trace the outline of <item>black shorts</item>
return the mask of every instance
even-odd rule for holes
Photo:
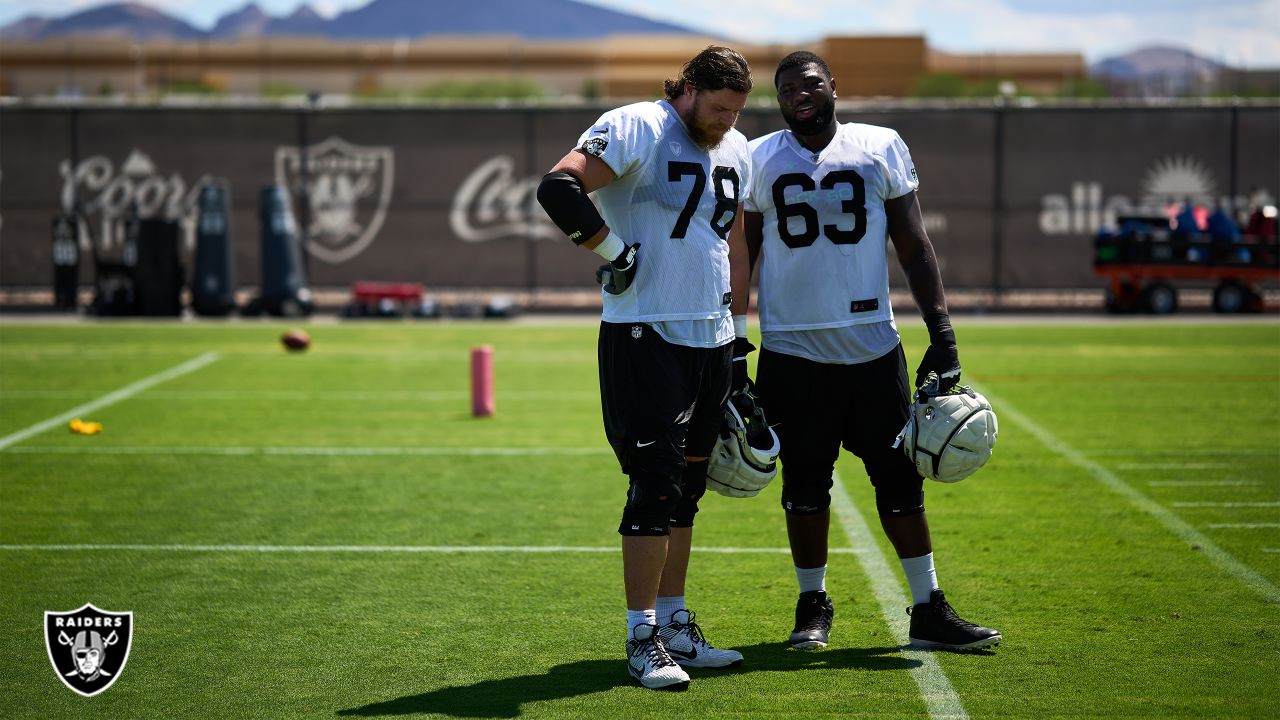
[[[920,493],[922,479],[902,450],[891,446],[908,419],[911,391],[901,344],[885,355],[865,363],[846,365],[821,363],[764,349],[761,353],[757,375],[757,390],[768,421],[780,438],[784,486],[783,501],[787,511],[801,514],[821,512],[829,508],[832,474],[841,446],[861,458],[876,492],[882,514],[909,514],[923,509]]]
[[[631,474],[634,456],[638,445],[650,467],[642,469],[668,476],[682,470],[685,456],[702,457],[710,455],[722,421],[724,404],[731,386],[731,344],[715,348],[695,348],[668,343],[646,323],[622,324],[601,322],[599,338],[599,363],[601,398],[605,433],[617,456],[624,473]]]

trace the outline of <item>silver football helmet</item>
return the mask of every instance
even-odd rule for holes
[[[998,434],[997,418],[986,398],[969,387],[956,386],[945,393],[936,395],[920,392],[912,403],[908,420],[895,442],[894,447],[901,447],[923,477],[946,483],[958,482],[977,471],[990,459]]]
[[[751,497],[756,495],[770,483],[777,473],[777,458],[780,451],[780,442],[776,434],[768,425],[763,412],[750,392],[746,391],[732,395],[726,404],[721,432],[710,458],[707,483],[710,489],[728,497]]]

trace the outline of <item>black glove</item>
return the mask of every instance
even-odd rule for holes
[[[638,265],[638,250],[641,245],[637,243],[626,247],[620,255],[609,263],[600,266],[596,273],[596,280],[603,286],[605,291],[611,294],[621,294],[629,289],[634,279]]]
[[[945,394],[959,382],[961,372],[956,341],[948,314],[942,313],[925,317],[930,336],[930,344],[916,372],[916,388],[922,388],[928,383],[932,383],[928,389],[930,395]],[[930,373],[935,376],[931,380]]]
[[[734,338],[732,352],[732,375],[731,396],[751,389],[752,383],[748,375],[748,365],[747,358],[748,354],[756,349],[747,338]]]

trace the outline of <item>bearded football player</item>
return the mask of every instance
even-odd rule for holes
[[[948,393],[960,378],[960,365],[937,259],[921,220],[916,172],[906,144],[893,129],[856,123],[840,124],[835,119],[836,84],[824,59],[810,52],[795,52],[782,59],[774,76],[777,99],[788,128],[751,141],[753,177],[745,205],[744,223],[749,259],[734,287],[747,287],[752,269],[759,260],[759,314],[763,341],[756,383],[761,402],[781,441],[782,501],[799,591],[790,646],[802,650],[827,646],[835,609],[825,589],[833,469],[842,446],[861,459],[874,489],[881,525],[895,548],[911,590],[910,641],[915,646],[962,650],[983,648],[1000,642],[999,632],[960,619],[938,586],[930,534],[924,508],[923,481],[914,463],[894,443],[907,420],[913,391]],[[910,386],[905,357],[889,301],[886,238],[891,240],[929,334],[930,344]],[[735,294],[735,311],[746,312],[746,292]]]
[[[741,230],[731,233],[740,210],[739,199],[751,177],[747,139],[733,127],[751,89],[750,69],[741,55],[728,48],[712,46],[688,61],[678,79],[665,81],[665,99],[628,105],[606,113],[581,135],[577,144],[541,181],[537,200],[569,239],[606,260],[596,275],[602,286],[603,312],[599,335],[599,377],[605,432],[629,484],[620,524],[626,604],[628,673],[647,689],[685,689],[690,682],[684,667],[727,667],[743,661],[740,652],[712,647],[687,607],[685,589],[694,517],[707,486],[708,461],[732,386],[731,348],[739,332],[730,313],[730,242],[738,248],[732,256],[746,262]],[[600,212],[587,195],[599,199]]]

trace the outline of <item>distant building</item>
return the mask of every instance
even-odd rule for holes
[[[648,98],[661,94],[661,80],[675,75],[683,62],[715,39],[683,35],[657,36],[614,36],[595,42],[528,41],[506,37],[444,37],[376,42],[342,42],[303,38],[224,41],[173,41],[135,42],[123,39],[63,38],[34,42],[6,41],[0,45],[0,94],[27,97],[50,95],[145,95],[157,92],[217,92],[240,95],[316,92],[328,94],[414,93],[445,82],[490,80],[521,83],[549,97]],[[1047,94],[1087,74],[1081,54],[948,54],[930,50],[923,36],[896,37],[828,37],[805,45],[736,45],[757,70],[757,83],[768,86],[776,61],[794,49],[809,49],[824,55],[838,81],[842,97],[906,97],[914,94],[921,77],[942,72],[970,81],[1011,81],[1019,88]]]

